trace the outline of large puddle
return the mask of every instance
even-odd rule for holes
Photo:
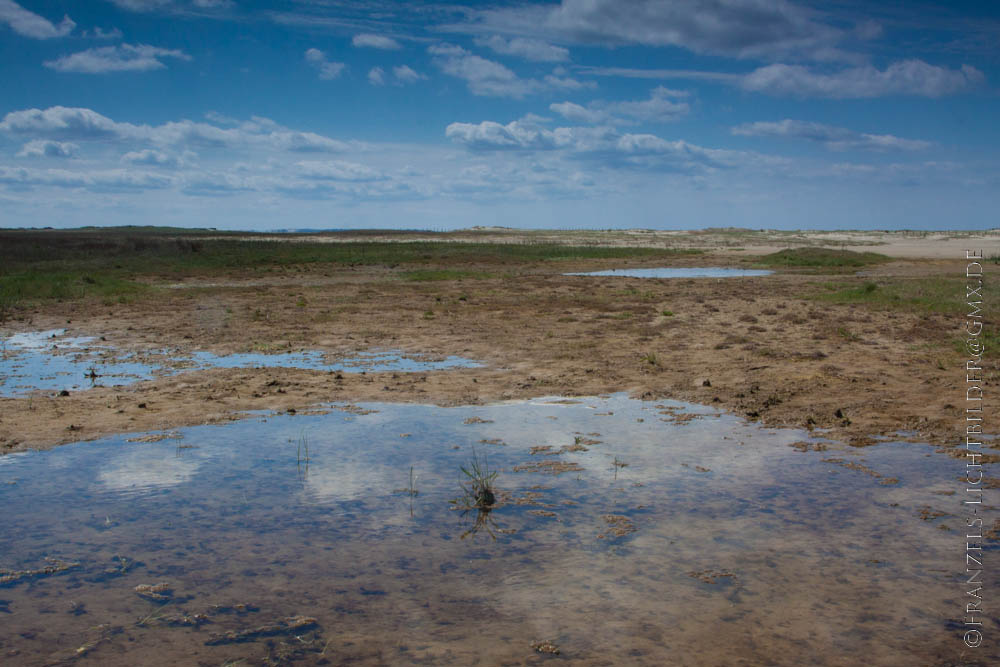
[[[618,269],[590,272],[567,273],[563,275],[584,276],[606,276],[652,278],[719,278],[765,276],[774,273],[768,270],[757,270],[711,267],[689,267],[687,268],[662,268]]]
[[[36,390],[78,390],[99,386],[125,385],[138,381],[175,373],[212,368],[245,368],[278,367],[351,372],[416,372],[480,366],[477,362],[454,356],[437,359],[415,358],[394,350],[377,350],[357,355],[348,359],[332,360],[323,352],[310,350],[294,352],[268,353],[241,353],[222,355],[201,351],[185,354],[167,350],[128,354],[103,345],[94,337],[71,337],[65,335],[65,330],[58,329],[49,331],[15,334],[0,342],[0,397],[24,395]]]
[[[768,430],[701,407],[674,402],[652,403],[615,396],[568,401],[549,399],[459,409],[385,403],[336,407],[324,415],[261,416],[222,426],[199,426],[170,433],[124,436],[0,458],[0,609],[3,664],[396,664],[463,665],[533,664],[550,659],[588,665],[899,665],[962,664],[960,627],[965,529],[958,476],[963,464],[923,445],[888,442],[859,450],[809,439],[804,432]],[[497,471],[498,507],[484,517],[451,509],[474,452]],[[974,656],[998,658],[994,643]]]

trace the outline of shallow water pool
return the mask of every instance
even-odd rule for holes
[[[141,354],[126,354],[102,344],[95,337],[70,337],[61,329],[15,334],[6,338],[0,350],[0,396],[24,395],[36,390],[79,390],[99,386],[125,385],[159,376],[212,368],[265,368],[277,367],[349,372],[417,372],[482,366],[478,362],[455,356],[434,360],[415,357],[393,350],[373,350],[345,359],[329,360],[327,354],[314,350],[278,353],[241,353],[218,355],[204,351],[184,354],[169,350],[154,351]]]
[[[256,416],[243,422],[113,438],[0,458],[0,582],[3,664],[237,664],[531,664],[552,658],[577,664],[696,665],[934,665],[959,655],[960,567],[965,537],[957,478],[962,464],[919,444],[885,443],[859,450],[807,437],[803,431],[764,429],[708,408],[676,402],[651,403],[616,395],[581,399],[551,399],[457,408],[393,404],[334,405],[326,415]],[[453,509],[473,456],[496,471],[497,507],[485,515]]]

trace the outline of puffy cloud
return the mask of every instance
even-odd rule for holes
[[[575,91],[585,89],[592,89],[597,87],[595,82],[590,81],[581,81],[566,76],[562,76],[565,72],[558,68],[553,74],[545,75],[542,80],[547,87],[554,89],[570,91]]]
[[[488,96],[521,98],[529,93],[547,89],[576,90],[596,86],[591,82],[581,82],[565,76],[565,70],[558,68],[550,75],[545,76],[542,81],[521,78],[502,64],[475,55],[459,46],[448,44],[438,44],[427,48],[435,65],[445,73],[465,80],[470,91],[475,95]]]
[[[414,83],[420,80],[428,78],[425,75],[421,74],[406,65],[402,65],[393,68],[393,74],[399,84],[405,84]]]
[[[176,10],[188,6],[200,9],[216,9],[233,7],[235,3],[231,0],[186,0],[141,0],[109,0],[120,8],[136,12],[147,12],[159,10]]]
[[[829,74],[817,73],[798,65],[774,64],[759,68],[742,79],[740,85],[746,90],[777,95],[836,98],[869,98],[890,95],[912,95],[935,97],[956,93],[970,88],[984,81],[983,73],[967,64],[956,70],[935,66],[917,59],[894,62],[882,71],[870,65],[850,68]]]
[[[445,73],[465,80],[470,91],[475,95],[521,98],[531,91],[537,88],[537,82],[521,79],[511,70],[500,64],[470,53],[461,47],[447,44],[429,46],[428,51],[433,57],[433,62]]]
[[[558,103],[550,105],[551,110],[572,121],[592,124],[605,123],[617,123],[643,121],[648,122],[665,122],[674,120],[688,113],[690,108],[687,102],[674,100],[689,96],[686,91],[672,90],[661,86],[652,90],[648,100],[611,102],[601,101],[592,102],[585,107],[571,102]]]
[[[700,147],[681,140],[669,141],[650,134],[620,133],[609,127],[564,127],[550,130],[521,119],[504,125],[490,121],[485,121],[477,124],[453,123],[446,127],[446,137],[475,151],[562,151],[572,157],[597,161],[607,166],[632,168],[636,167],[653,170],[666,169],[691,170],[733,166],[756,157],[749,153]]]
[[[140,151],[133,151],[125,153],[121,158],[122,162],[133,164],[174,168],[179,166],[181,162],[177,157],[170,155],[162,151],[151,149],[145,149]]]
[[[748,136],[783,137],[803,139],[820,143],[833,150],[857,149],[876,150],[901,150],[908,151],[925,149],[931,145],[926,141],[901,138],[893,135],[880,135],[856,132],[850,129],[817,123],[788,119],[777,122],[762,122],[746,123],[732,128],[732,134]]]
[[[373,67],[368,73],[367,77],[369,81],[372,85],[384,85],[385,82],[384,77],[384,70],[380,67]]]
[[[137,45],[121,44],[112,46],[93,48],[44,63],[46,67],[62,72],[97,73],[128,71],[145,71],[165,68],[162,58],[175,58],[189,62],[192,58],[182,51],[161,48],[142,44]]]
[[[116,122],[90,109],[55,106],[44,110],[32,109],[9,112],[0,123],[0,131],[19,134],[37,135],[54,138],[91,139],[98,139],[124,136],[133,132],[138,126]]]
[[[610,45],[676,46],[700,53],[748,58],[773,57],[793,55],[823,60],[853,58],[835,46],[848,36],[845,31],[820,21],[820,15],[813,10],[781,0],[631,0],[625,10],[619,0],[563,0],[559,5],[522,6],[470,12],[471,21],[444,27],[457,32],[505,34],[553,39],[563,42]]]
[[[370,34],[358,34],[353,37],[352,41],[352,45],[356,47],[367,47],[388,50],[397,50],[402,47],[396,40],[382,35]]]
[[[88,171],[84,172],[61,169],[40,169],[0,166],[0,183],[22,186],[51,186],[77,188],[99,191],[160,189],[169,187],[175,182],[172,178],[164,175],[138,171],[117,169]]]
[[[381,180],[385,177],[381,172],[361,164],[343,161],[300,161],[295,164],[297,174],[305,178],[320,180],[362,182]]]
[[[607,121],[609,115],[605,111],[591,109],[572,102],[554,103],[550,105],[550,110],[554,111],[570,121],[591,124],[597,124]]]
[[[17,154],[18,157],[43,157],[66,158],[74,157],[79,149],[79,145],[68,142],[60,142],[49,140],[33,140],[26,143]]]
[[[547,150],[568,145],[572,139],[564,127],[554,131],[542,128],[531,122],[514,121],[505,125],[491,121],[484,121],[478,124],[462,123],[452,123],[447,126],[445,133],[446,137],[473,150]]]
[[[230,128],[185,120],[154,126],[117,122],[90,109],[55,106],[44,110],[32,109],[10,112],[0,122],[0,132],[46,139],[84,141],[104,141],[111,140],[180,147],[189,146],[243,148],[256,147],[295,152],[337,153],[349,149],[347,143],[310,132],[302,132],[283,127],[268,119],[256,117]]]
[[[6,23],[15,32],[23,36],[36,39],[47,39],[63,37],[71,33],[76,25],[68,16],[64,16],[61,22],[57,25],[45,18],[25,9],[12,0],[0,0],[0,23]]]
[[[84,31],[83,36],[95,39],[103,39],[114,40],[121,39],[123,35],[122,31],[117,28],[111,28],[110,30],[106,30],[99,27],[96,27],[91,30]]]
[[[569,51],[565,48],[552,45],[540,40],[517,37],[508,40],[498,35],[494,35],[488,38],[477,38],[475,41],[477,45],[489,48],[498,54],[514,56],[537,62],[564,62],[569,60]]]
[[[310,48],[305,53],[305,60],[319,70],[319,79],[331,80],[339,77],[342,73],[346,66],[345,63],[328,61],[324,52],[315,48]]]

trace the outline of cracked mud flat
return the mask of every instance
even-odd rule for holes
[[[853,665],[954,665],[959,613],[948,563],[964,533],[959,496],[949,495],[956,461],[926,445],[888,441],[861,449],[792,429],[766,429],[713,408],[668,401],[640,401],[619,394],[567,402],[556,398],[452,408],[393,403],[331,405],[319,416],[261,414],[230,424],[180,428],[172,438],[133,440],[122,436],[0,457],[0,503],[20,510],[0,520],[0,567],[26,575],[0,584],[4,665],[272,664],[533,664],[556,655],[575,664],[700,665],[778,664]],[[498,471],[498,501],[479,531],[474,516],[450,509],[474,450]],[[518,469],[541,458],[571,464],[574,470],[551,476]],[[664,412],[698,415],[697,419],[660,421]],[[903,624],[890,608],[908,610]],[[825,449],[788,446],[823,442]],[[506,447],[480,444],[502,438]]]

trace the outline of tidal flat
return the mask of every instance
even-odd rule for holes
[[[998,235],[817,232],[523,232],[489,228],[445,234],[364,232],[280,236],[126,228],[0,232],[0,338],[5,343],[0,420],[0,496],[7,510],[0,533],[0,653],[5,664],[533,664],[556,659],[574,664],[992,664],[996,648],[961,655],[965,534],[960,432],[964,401],[964,245],[997,256]],[[486,513],[453,509],[465,466],[481,455],[496,472],[496,504]],[[623,271],[708,267],[751,272],[737,277],[629,277]],[[997,552],[997,511],[988,497],[982,509],[985,556]],[[987,437],[982,448],[987,487],[995,489],[996,440]],[[984,392],[996,387],[997,361],[985,358]],[[30,343],[40,332],[55,333],[57,350]],[[27,354],[69,366],[27,368]]]

